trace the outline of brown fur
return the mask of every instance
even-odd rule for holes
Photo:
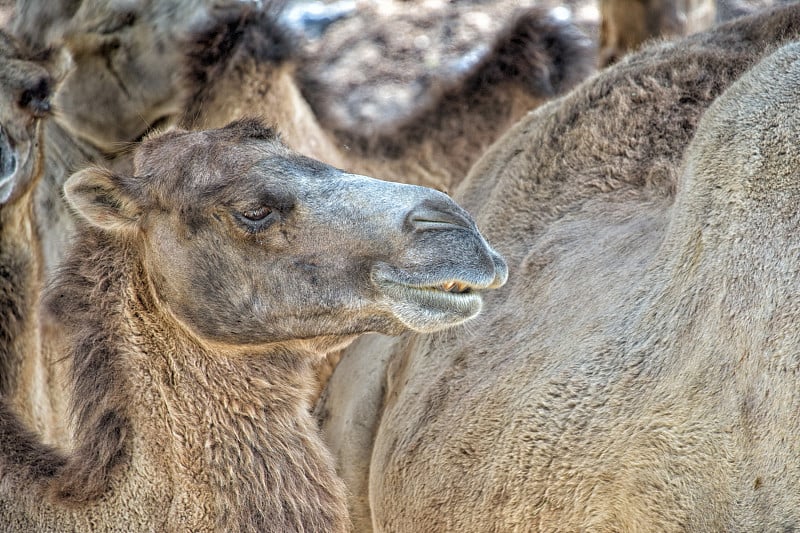
[[[354,382],[352,371],[375,360],[370,345],[348,352],[329,384],[324,426],[344,479],[363,480],[351,488],[353,516],[367,516],[376,531],[584,531],[662,531],[787,530],[800,524],[798,501],[797,422],[797,291],[797,124],[798,50],[792,47],[789,61],[771,59],[720,98],[735,81],[777,47],[800,36],[800,8],[794,6],[739,21],[690,38],[644,49],[522,120],[476,166],[456,194],[510,260],[511,282],[488,299],[485,313],[466,328],[394,341],[386,364]],[[373,402],[372,416],[350,425],[355,406],[368,413],[358,396]],[[698,131],[700,117],[719,98]]]
[[[251,119],[203,132],[172,131],[144,142],[134,155],[134,174],[116,174],[98,167],[81,170],[64,187],[72,206],[85,218],[71,253],[46,293],[46,307],[65,331],[74,440],[68,450],[45,445],[21,423],[8,404],[0,401],[0,521],[11,531],[87,530],[232,531],[342,531],[348,528],[343,489],[308,409],[312,382],[310,362],[366,331],[437,330],[473,317],[480,309],[480,290],[502,286],[508,274],[503,261],[485,243],[467,214],[440,192],[350,175],[288,151],[270,129]],[[456,296],[439,287],[453,279],[470,289]]]

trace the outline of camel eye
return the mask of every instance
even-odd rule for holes
[[[256,209],[246,211],[242,213],[242,217],[248,220],[253,222],[257,222],[262,220],[269,216],[273,211],[269,208],[265,207],[261,207]]]
[[[270,207],[263,206],[257,208],[235,213],[235,217],[240,224],[250,233],[254,233],[262,231],[271,225],[278,217],[278,213]]]

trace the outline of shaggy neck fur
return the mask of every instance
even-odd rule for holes
[[[135,315],[130,333],[141,340],[134,358],[146,382],[152,380],[165,410],[170,433],[174,437],[171,444],[176,479],[182,487],[187,506],[195,506],[198,494],[206,494],[215,507],[216,527],[225,531],[337,531],[345,529],[344,491],[332,467],[332,461],[317,435],[318,431],[309,413],[311,377],[309,363],[314,354],[296,353],[281,347],[227,354],[222,350],[201,345],[161,312],[152,298],[144,298],[128,311]],[[143,397],[156,391],[136,390]]]
[[[184,331],[155,301],[133,245],[115,243],[95,230],[83,228],[81,238],[51,287],[46,305],[70,333],[76,450],[68,460],[35,442],[5,410],[0,410],[0,444],[12,447],[11,464],[0,465],[4,477],[44,489],[58,503],[71,506],[96,504],[101,496],[138,482],[130,476],[143,478],[137,485],[167,484],[171,499],[164,509],[168,528],[213,529],[223,531],[345,531],[347,526],[344,491],[308,412],[309,370],[303,354],[293,354],[277,346],[260,352],[232,354],[203,345]],[[143,463],[154,465],[144,472],[135,465]],[[157,461],[169,471],[160,471]]]

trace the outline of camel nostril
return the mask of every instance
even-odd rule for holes
[[[495,278],[488,288],[495,289],[503,286],[507,282],[509,273],[507,264],[503,257],[496,253],[492,253],[492,258],[495,269]]]
[[[48,115],[51,110],[50,95],[51,97],[51,79],[42,77],[31,86],[22,91],[19,100],[19,105],[23,108],[28,110],[35,118],[42,118]]]
[[[447,200],[426,200],[422,202],[408,213],[406,220],[407,227],[411,230],[448,229],[453,229],[453,226],[469,229],[473,229],[474,225],[468,215],[452,201]]]

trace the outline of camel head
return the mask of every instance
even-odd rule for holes
[[[37,62],[30,59],[12,39],[0,32],[0,206],[13,201],[32,189],[35,179],[39,175],[40,155],[41,147],[39,137],[41,119],[49,115],[51,93],[54,87],[54,77],[51,73],[57,63],[52,61],[58,54],[52,51],[48,57],[41,57]]]
[[[190,334],[209,342],[250,346],[301,339],[316,339],[331,347],[369,330],[395,335],[407,330],[433,331],[461,323],[481,311],[481,291],[502,286],[508,276],[505,262],[484,240],[469,215],[445,195],[432,189],[383,181],[347,173],[293,152],[283,145],[273,131],[252,118],[209,131],[172,131],[142,142],[134,157],[135,176],[122,176],[91,167],[72,176],[65,185],[66,198],[88,222],[136,251],[155,298]]]
[[[179,37],[185,29],[207,16],[206,8],[197,0],[162,2],[151,0],[136,2],[128,0],[85,0],[59,20],[49,22],[48,43],[63,44],[74,56],[74,67],[57,94],[55,102],[59,121],[71,132],[109,154],[115,154],[125,147],[125,143],[139,139],[156,125],[164,125],[183,109],[184,95],[180,89],[183,75],[179,68],[183,53],[178,43]],[[46,6],[29,10],[30,24],[38,25],[37,18],[50,8]]]

